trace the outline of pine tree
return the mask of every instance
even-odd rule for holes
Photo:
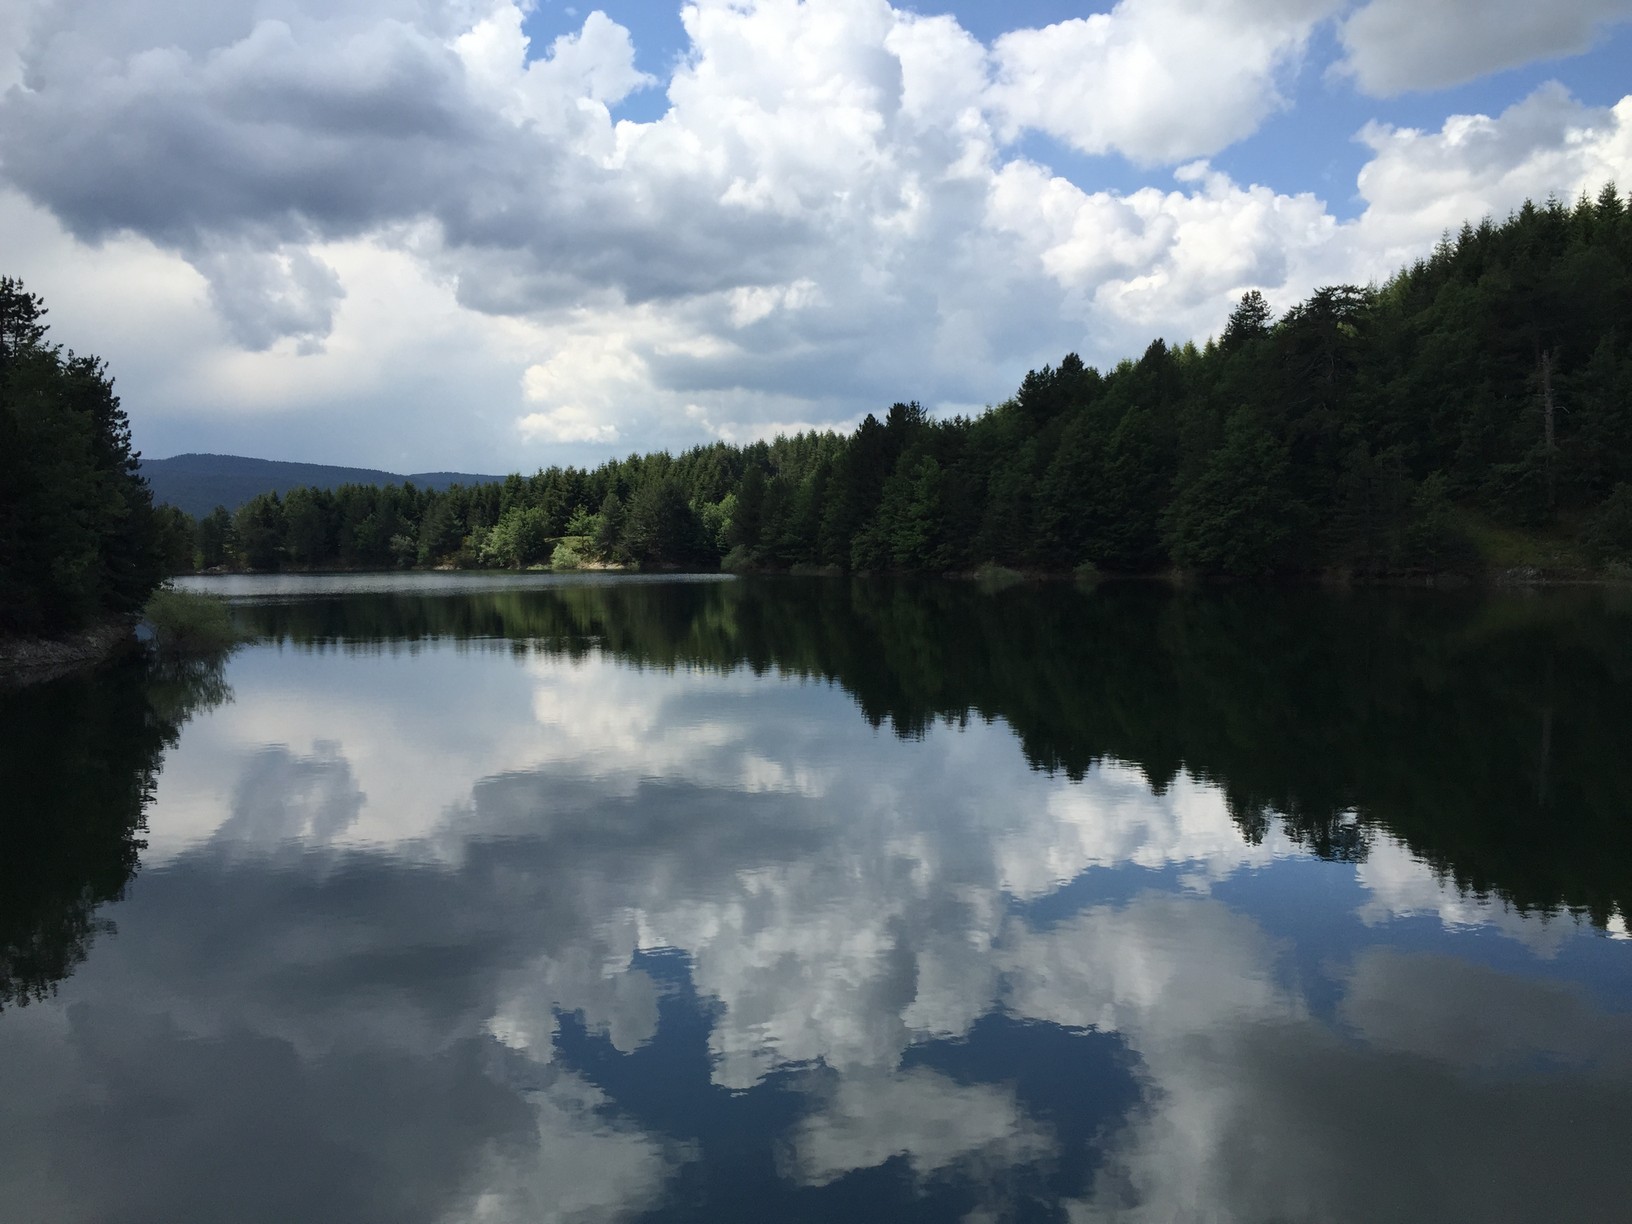
[[[0,276],[0,632],[48,635],[70,632],[100,620],[135,612],[164,574],[163,546],[154,520],[149,490],[140,476],[128,421],[103,363],[47,343],[44,305],[15,279]]]

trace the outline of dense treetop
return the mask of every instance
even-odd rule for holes
[[[102,361],[47,343],[44,305],[15,279],[0,276],[0,633],[55,635],[137,610],[165,572],[164,523],[175,524],[176,512],[155,516],[148,490],[138,473],[128,421]]]

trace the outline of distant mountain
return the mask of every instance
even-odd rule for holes
[[[260,493],[272,491],[282,494],[299,486],[334,488],[346,484],[381,485],[406,483],[441,490],[455,484],[480,484],[503,479],[497,476],[449,472],[399,474],[385,471],[212,454],[183,454],[169,458],[141,460],[141,472],[151,486],[154,502],[171,504],[196,517],[208,514],[217,504],[233,510]]]

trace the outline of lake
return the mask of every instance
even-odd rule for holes
[[[1518,593],[1046,587],[819,579],[427,575],[196,578],[185,585],[224,593],[259,639],[216,667],[127,663],[0,698],[0,1221],[893,1221],[1624,1221],[1632,1191],[1632,591]]]

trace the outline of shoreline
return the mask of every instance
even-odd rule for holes
[[[754,576],[901,578],[962,582],[995,580],[1004,583],[1093,583],[1156,582],[1177,586],[1354,588],[1373,587],[1505,590],[1589,586],[1608,587],[1632,585],[1632,572],[1570,568],[1553,570],[1532,566],[1504,566],[1471,572],[1433,571],[1358,574],[1341,571],[1277,574],[1248,577],[1200,573],[1174,569],[1143,572],[1026,569],[988,564],[966,570],[932,571],[883,569],[847,571],[833,565],[713,567],[662,566],[645,569],[610,562],[557,569],[544,565],[521,568],[443,565],[394,568],[291,567],[272,570],[216,567],[171,576],[176,579],[249,576],[443,573],[505,575],[594,573],[655,575],[712,574]],[[0,669],[5,668],[6,645],[0,642]]]
[[[0,636],[0,688],[16,688],[49,681],[105,662],[136,642],[133,623],[123,620],[99,624],[62,638],[14,637]]]

